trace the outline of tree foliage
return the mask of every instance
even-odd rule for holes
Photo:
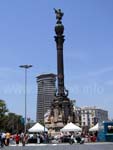
[[[5,116],[6,112],[8,112],[8,110],[6,106],[6,104],[4,100],[0,100],[0,129],[3,129],[4,125],[4,122],[6,117]]]
[[[24,128],[24,126],[21,122],[21,120],[22,116],[20,115],[18,115],[14,113],[9,112],[7,108],[6,104],[4,100],[0,100],[0,130],[4,131],[8,131],[12,133],[21,132],[22,132],[22,131]]]
[[[0,100],[0,117],[4,116],[7,111],[8,113],[8,110],[6,106],[6,104],[4,100]]]

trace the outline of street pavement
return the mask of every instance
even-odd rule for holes
[[[5,146],[4,148],[0,148],[0,150],[113,150],[113,143],[87,143],[83,144],[72,144],[74,145],[66,144],[27,144],[26,146],[22,146],[21,144],[17,146],[15,145]]]

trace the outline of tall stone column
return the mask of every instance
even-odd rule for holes
[[[55,9],[56,17],[57,21],[55,27],[55,31],[56,35],[55,38],[57,50],[57,72],[58,88],[58,94],[59,96],[63,96],[65,95],[64,92],[65,92],[64,89],[64,70],[63,55],[63,49],[64,37],[63,33],[64,31],[64,27],[61,21],[63,14],[60,9],[56,10]]]
[[[73,109],[72,103],[71,102],[68,97],[68,92],[64,87],[65,83],[64,85],[64,68],[63,53],[63,49],[64,39],[65,41],[64,37],[63,32],[64,34],[64,27],[62,23],[62,18],[64,14],[65,13],[62,13],[60,9],[56,10],[55,8],[56,19],[57,21],[55,27],[55,34],[56,32],[55,38],[57,53],[57,73],[58,89],[58,93],[56,95],[56,104],[54,103],[57,107],[57,109],[58,107],[60,111],[61,109],[62,118],[62,122],[65,124],[70,121],[72,121]]]
[[[65,89],[64,79],[64,68],[63,55],[63,51],[64,37],[63,32],[64,34],[64,27],[61,20],[64,14],[62,13],[60,9],[56,10],[55,8],[56,19],[57,21],[55,27],[55,38],[57,53],[57,82],[58,84],[57,89],[58,89],[55,95],[53,102],[51,106],[51,112],[49,117],[51,121],[51,122],[50,126],[57,130],[62,127],[69,122],[73,122],[73,105],[69,98],[68,97],[68,90]]]

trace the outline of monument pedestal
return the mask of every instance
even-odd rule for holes
[[[56,131],[60,131],[61,128],[65,126],[63,125],[65,125],[70,122],[74,122],[73,117],[73,105],[71,101],[66,96],[62,97],[60,96],[56,96],[51,106],[51,110],[50,114],[48,118],[45,122],[45,124],[48,129],[52,129]]]

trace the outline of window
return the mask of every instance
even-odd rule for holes
[[[85,122],[83,122],[83,126],[85,126]]]
[[[113,126],[112,125],[108,125],[107,129],[107,133],[113,133]]]

